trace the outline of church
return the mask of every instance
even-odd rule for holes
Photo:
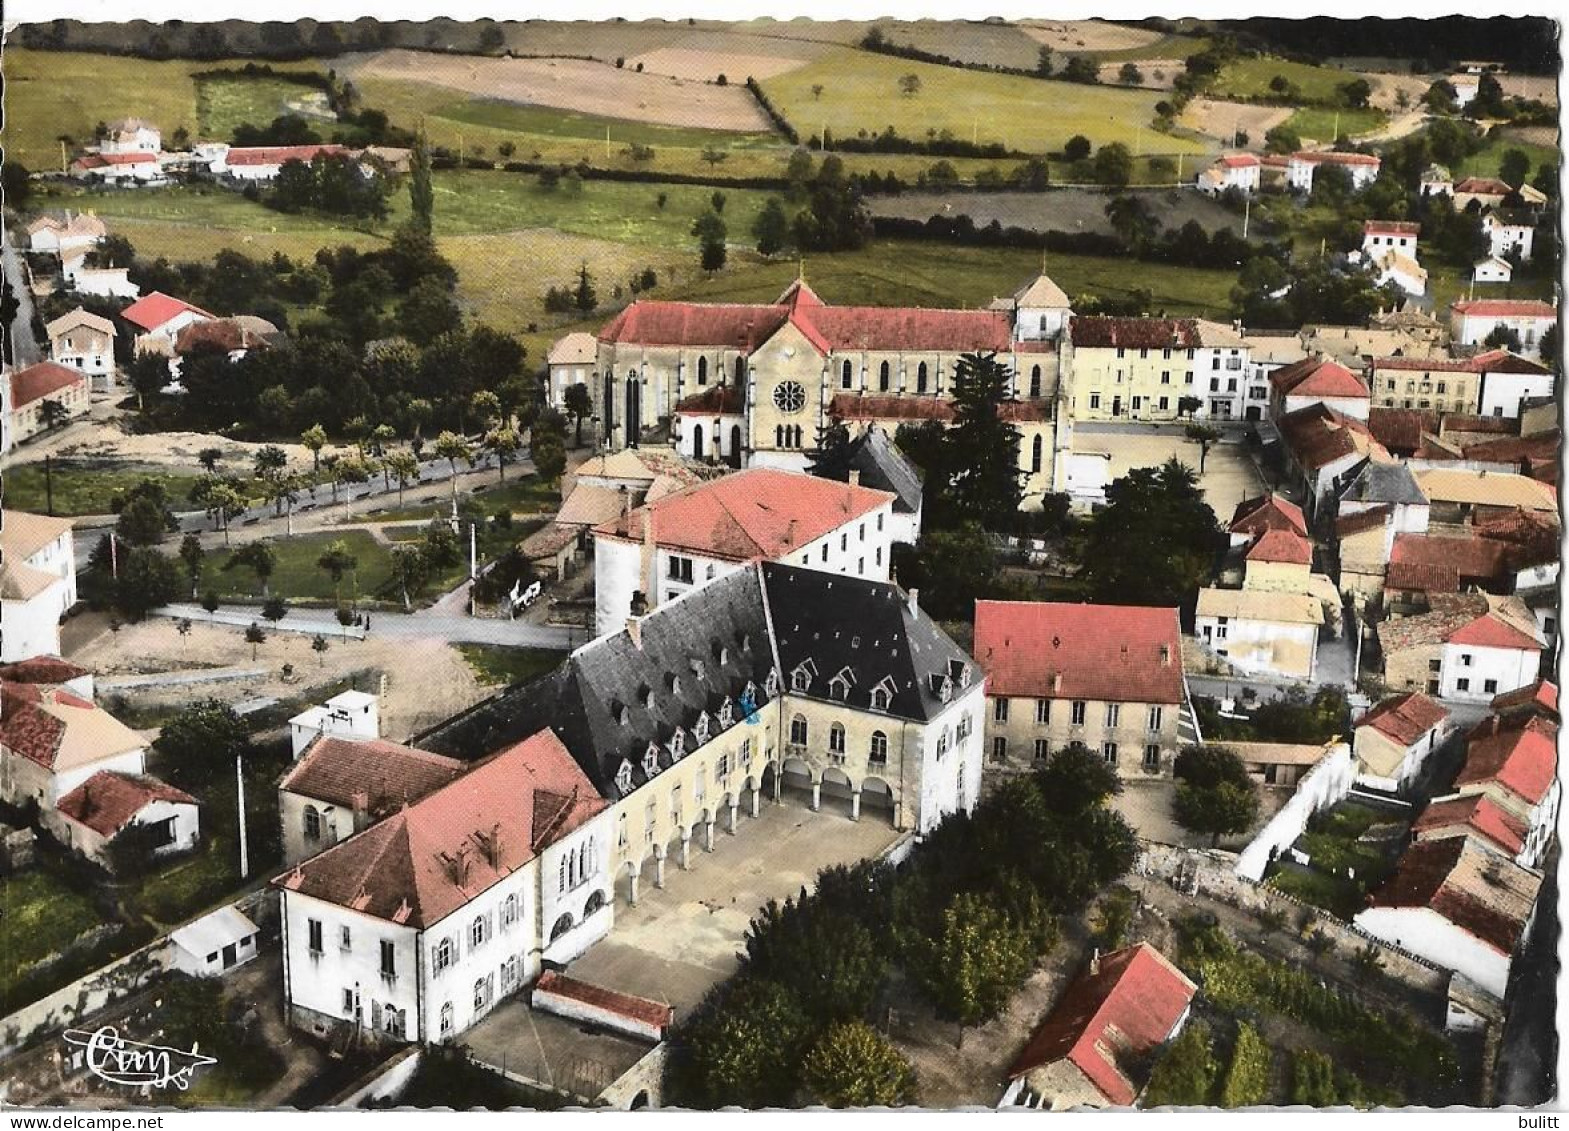
[[[611,450],[667,442],[689,458],[727,463],[735,468],[759,466],[804,470],[819,429],[839,419],[857,435],[876,425],[891,434],[899,425],[952,420],[954,366],[964,353],[995,353],[1013,374],[1013,399],[1004,410],[1021,432],[1020,458],[1025,505],[1064,485],[1071,430],[1058,344],[1071,313],[1067,296],[1044,274],[1007,297],[975,310],[830,305],[799,277],[770,305],[639,300],[626,307],[598,333],[592,391],[598,439]]]

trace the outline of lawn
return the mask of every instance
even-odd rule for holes
[[[474,126],[510,134],[562,139],[587,140],[603,146],[608,132],[613,150],[634,141],[657,148],[699,149],[717,147],[726,150],[778,146],[780,139],[771,132],[743,132],[665,125],[599,116],[571,110],[488,99],[460,99],[434,107],[430,116],[462,125]],[[440,88],[449,98],[452,91]]]
[[[561,504],[559,489],[531,475],[519,478],[515,470],[505,483],[493,482],[478,485],[472,494],[489,516],[503,508],[516,513],[556,512]],[[356,521],[374,521],[379,523],[404,522],[420,524],[383,531],[395,540],[405,540],[423,530],[423,524],[435,517],[449,517],[451,512],[450,493],[443,491],[434,502],[414,503],[381,511],[368,511],[356,516]]]
[[[189,509],[185,496],[198,477],[196,472],[187,473],[129,469],[119,466],[53,460],[51,466],[53,511],[47,509],[45,465],[41,462],[8,465],[4,472],[5,500],[7,508],[66,517],[111,514],[113,497],[150,478],[163,485],[175,502],[176,509]]]
[[[240,884],[236,843],[226,834],[216,835],[208,828],[208,834],[195,852],[176,861],[143,881],[134,899],[136,909],[164,927],[176,926],[189,917],[233,892]]]
[[[1269,878],[1270,885],[1349,920],[1363,907],[1365,894],[1381,882],[1393,867],[1391,838],[1362,840],[1371,830],[1398,820],[1390,814],[1350,801],[1314,815],[1295,847],[1310,858],[1306,871],[1284,866]],[[1399,837],[1393,847],[1399,848]]]
[[[1445,316],[1451,303],[1472,295],[1471,271],[1432,261],[1425,265],[1428,271],[1428,293],[1431,309],[1441,317]],[[1474,295],[1478,298],[1519,299],[1530,298],[1552,299],[1555,294],[1555,280],[1549,275],[1531,275],[1519,270],[1508,284],[1479,284],[1474,287]]]
[[[336,124],[336,116],[327,104],[325,92],[317,88],[273,77],[260,75],[211,77],[196,79],[196,105],[201,137],[229,141],[239,125],[265,126],[280,115],[293,114],[304,118],[325,137]]]
[[[278,560],[270,580],[271,593],[288,599],[329,604],[340,598],[345,604],[353,593],[365,600],[389,589],[392,581],[390,550],[363,529],[336,532],[322,532],[269,540]],[[200,591],[215,590],[223,600],[260,601],[261,587],[253,571],[241,565],[227,571],[223,568],[231,555],[221,550],[210,551],[203,563]],[[340,587],[336,587],[330,575],[317,564],[330,543],[341,540],[358,563],[353,575],[345,575]]]
[[[1298,108],[1284,124],[1286,128],[1296,131],[1302,139],[1329,143],[1373,132],[1387,124],[1388,116],[1382,111],[1374,109],[1337,109],[1315,106]]]
[[[9,988],[17,984],[17,973],[28,965],[62,952],[77,938],[101,922],[101,917],[88,900],[45,871],[35,870],[0,879],[0,987]],[[8,1010],[15,1004],[7,1001]]]
[[[1501,138],[1489,138],[1480,150],[1461,161],[1452,171],[1457,180],[1467,176],[1496,177],[1499,173],[1499,166],[1504,154],[1513,149],[1518,149],[1530,159],[1533,177],[1536,170],[1545,164],[1556,168],[1560,161],[1560,154],[1553,148],[1534,145],[1505,137]]]
[[[762,89],[805,140],[827,128],[830,138],[882,133],[889,125],[905,138],[921,140],[945,129],[958,139],[1001,143],[1013,150],[1031,153],[1059,152],[1070,137],[1082,133],[1097,147],[1113,141],[1168,154],[1205,152],[1205,141],[1157,134],[1147,129],[1161,92],[1076,84],[966,70],[856,52],[846,52],[764,81]],[[912,97],[900,94],[899,79],[914,74],[922,85]],[[823,89],[819,97],[812,89],[819,84]]]
[[[565,656],[564,652],[546,649],[465,643],[456,646],[483,684],[506,686],[527,682],[557,667]]]
[[[1264,56],[1238,59],[1226,65],[1209,91],[1212,96],[1244,99],[1275,96],[1269,85],[1274,76],[1282,76],[1297,87],[1302,101],[1327,103],[1338,99],[1337,87],[1359,77],[1356,73],[1328,67],[1297,63],[1273,57]]]

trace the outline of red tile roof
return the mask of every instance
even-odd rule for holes
[[[1422,443],[1423,432],[1437,432],[1439,425],[1438,414],[1416,410],[1398,409],[1374,406],[1369,411],[1368,426],[1373,436],[1391,452],[1399,454],[1408,454],[1417,450]]]
[[[1100,348],[1187,349],[1203,346],[1196,319],[1148,318],[1091,315],[1072,317],[1070,324],[1070,335],[1075,348]]]
[[[1517,855],[1523,848],[1528,832],[1527,824],[1506,811],[1485,795],[1478,794],[1433,801],[1413,825],[1413,831],[1421,839],[1433,839],[1446,835],[1477,835],[1494,844],[1511,856]]]
[[[1112,1106],[1131,1106],[1139,1091],[1127,1074],[1128,1063],[1150,1053],[1168,1038],[1188,1008],[1198,988],[1160,952],[1145,942],[1102,956],[1097,972],[1088,972],[1076,979],[1009,1069],[1010,1079],[1024,1076],[1035,1069],[1067,1059],[1076,1066]]]
[[[1485,351],[1469,357],[1414,357],[1402,356],[1373,359],[1374,370],[1391,370],[1433,372],[1503,373],[1544,374],[1548,372],[1548,367],[1500,348]],[[1458,415],[1447,419],[1451,429],[1460,427],[1453,421],[1466,419]],[[1385,410],[1387,411],[1420,412],[1420,410]],[[1425,416],[1433,414],[1420,413]]]
[[[1447,638],[1447,642],[1452,644],[1532,651],[1541,651],[1542,642],[1515,627],[1496,615],[1489,614],[1474,620],[1453,633]]]
[[[423,928],[438,922],[529,862],[547,845],[574,831],[608,806],[553,732],[546,729],[484,761],[451,783],[271,881],[275,885],[393,922]]]
[[[221,318],[188,324],[178,332],[173,348],[177,354],[184,355],[203,345],[214,345],[226,351],[264,347],[269,343],[265,335],[257,329],[236,318]]]
[[[1312,560],[1312,547],[1308,540],[1292,532],[1281,530],[1269,530],[1244,554],[1247,561],[1271,562],[1310,565]]]
[[[1321,357],[1308,357],[1275,370],[1269,377],[1275,392],[1279,396],[1354,398],[1368,398],[1371,394],[1362,379],[1340,363]]]
[[[1530,717],[1517,727],[1480,733],[1486,722],[1473,731],[1467,747],[1466,760],[1455,782],[1456,789],[1466,785],[1497,783],[1531,805],[1540,804],[1555,779],[1557,726],[1552,720],[1540,717]]]
[[[949,424],[955,417],[954,402],[945,398],[917,395],[838,393],[831,399],[828,411],[830,416],[839,421],[915,421],[936,420]],[[1016,423],[1043,422],[1051,419],[1051,403],[1042,399],[1003,402],[999,407],[999,418]]]
[[[132,153],[100,154],[85,154],[74,162],[72,167],[86,169],[125,165],[158,164],[158,154],[150,152],[136,152]]]
[[[1378,165],[1382,162],[1378,157],[1366,154],[1329,151],[1310,152],[1300,151],[1291,155],[1291,160],[1315,164],[1322,163],[1344,165]]]
[[[596,536],[640,542],[650,514],[657,545],[730,561],[758,561],[778,558],[892,502],[891,493],[782,470],[757,467],[696,485],[662,497],[594,528]]]
[[[1483,195],[1495,195],[1506,196],[1515,191],[1506,183],[1499,179],[1480,177],[1468,177],[1454,185],[1454,191],[1458,194],[1465,193]]]
[[[1389,737],[1404,747],[1410,746],[1450,716],[1447,710],[1420,692],[1412,692],[1379,702],[1354,723],[1357,728],[1367,726]]]
[[[13,411],[75,386],[84,386],[87,379],[84,374],[51,361],[44,361],[10,373],[10,404]]]
[[[1229,533],[1257,535],[1268,531],[1281,530],[1293,532],[1303,537],[1307,537],[1307,528],[1304,514],[1299,506],[1283,496],[1276,494],[1271,494],[1241,501],[1238,505],[1228,528]]]
[[[1558,699],[1558,690],[1555,684],[1548,680],[1539,680],[1527,686],[1498,695],[1491,701],[1491,709],[1496,712],[1502,712],[1521,707],[1541,708],[1556,720],[1559,714]]]
[[[1372,436],[1366,425],[1358,419],[1341,413],[1322,402],[1316,402],[1280,417],[1277,425],[1283,441],[1298,463],[1311,470],[1322,468],[1348,455],[1361,454],[1386,458],[1389,454]]]
[[[1230,168],[1245,168],[1256,167],[1260,165],[1260,160],[1257,156],[1250,154],[1232,154],[1221,156],[1218,160],[1218,164]]]
[[[1508,318],[1512,317],[1546,319],[1556,319],[1556,308],[1553,304],[1539,300],[1484,299],[1459,301],[1452,303],[1451,310],[1464,316]]]
[[[82,677],[92,675],[91,671],[58,657],[42,655],[0,666],[0,680],[21,684],[63,684]]]
[[[1491,582],[1501,577],[1505,569],[1506,547],[1503,543],[1478,536],[1450,537],[1427,534],[1404,533],[1395,535],[1386,578],[1386,588],[1396,590],[1437,590],[1457,592],[1468,582]]]
[[[60,798],[56,806],[61,813],[106,838],[112,837],[121,831],[146,807],[156,801],[195,805],[199,804],[196,798],[153,777],[109,771],[99,771]]]
[[[1410,235],[1415,236],[1420,234],[1421,227],[1420,223],[1404,221],[1380,220],[1366,220],[1364,224],[1364,234],[1391,235]]]
[[[1013,697],[1180,704],[1183,698],[1181,632],[1176,608],[980,600],[975,605],[975,656],[988,676],[988,694]]]
[[[468,766],[455,759],[381,740],[354,740],[326,735],[314,742],[279,785],[279,789],[351,809],[359,798],[372,818],[381,819],[407,804],[418,801],[461,775]]]
[[[622,1015],[651,1027],[666,1028],[673,1018],[673,1007],[667,1004],[627,994],[584,982],[552,970],[546,970],[536,982],[533,992],[550,994],[581,1002],[592,1007]]]
[[[250,166],[280,164],[290,160],[309,162],[319,153],[331,156],[346,153],[342,145],[330,144],[309,144],[305,145],[274,147],[230,147],[224,160],[228,166]]]
[[[1416,842],[1402,856],[1393,875],[1368,897],[1370,907],[1427,907],[1466,932],[1504,954],[1512,954],[1521,939],[1541,878],[1475,844],[1469,836],[1457,836]]]
[[[142,297],[121,311],[121,317],[147,331],[156,330],[183,312],[192,312],[207,318],[215,317],[202,309],[159,291],[155,291]]]

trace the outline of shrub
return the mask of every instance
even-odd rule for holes
[[[1143,1107],[1172,1106],[1195,1106],[1208,1104],[1214,1091],[1219,1066],[1213,1056],[1211,1035],[1208,1027],[1203,1021],[1193,1020],[1171,1044],[1154,1068],[1142,1102]]]
[[[1253,1025],[1244,1022],[1239,1024],[1231,1059],[1223,1081],[1219,1102],[1222,1107],[1230,1108],[1255,1106],[1265,1103],[1273,1054]]]

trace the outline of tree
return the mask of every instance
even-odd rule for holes
[[[506,462],[522,448],[522,441],[515,429],[505,427],[492,430],[485,435],[484,442],[485,448],[496,455],[499,478],[504,483]]]
[[[0,196],[3,196],[6,206],[20,213],[26,211],[28,201],[32,191],[29,170],[19,162],[14,160],[5,160],[0,166]]]
[[[197,535],[189,532],[183,538],[177,555],[184,565],[191,584],[191,599],[196,599],[198,585],[205,556],[205,552]]]
[[[1503,153],[1499,165],[1499,178],[1517,190],[1525,183],[1530,173],[1531,163],[1526,153],[1516,148],[1510,148]]]
[[[167,357],[154,353],[147,353],[136,356],[125,369],[128,382],[137,395],[138,411],[145,411],[148,401],[158,395],[170,382]]]
[[[1137,255],[1153,244],[1161,223],[1140,197],[1124,194],[1117,194],[1105,205],[1104,212],[1118,236],[1128,248]]]
[[[159,544],[175,524],[163,486],[152,480],[144,480],[129,492],[119,507],[115,531],[121,541],[134,546],[149,546]]]
[[[225,546],[229,544],[230,521],[244,512],[247,504],[233,483],[215,476],[210,475],[202,478],[191,490],[189,496],[193,503],[203,508],[208,518],[213,521],[215,529],[222,529],[225,537]]]
[[[420,231],[428,235],[433,231],[433,217],[434,195],[429,149],[425,136],[422,131],[416,137],[410,153],[409,190],[413,225]]]
[[[221,604],[219,596],[215,590],[209,589],[202,595],[201,604],[204,610],[208,612],[210,616],[215,613]]]
[[[1076,134],[1068,139],[1064,146],[1063,153],[1067,160],[1076,162],[1086,159],[1090,156],[1092,148],[1090,140],[1082,134]]]
[[[1366,78],[1358,78],[1338,85],[1335,89],[1340,100],[1345,106],[1355,109],[1367,108],[1372,92],[1372,87]]]
[[[720,214],[711,208],[702,213],[694,223],[691,233],[699,238],[701,268],[705,271],[716,271],[724,266],[726,259],[726,248],[727,228]]]
[[[261,644],[266,642],[267,635],[258,622],[252,622],[248,627],[244,635],[245,642],[251,644],[253,662],[257,659],[258,649]]]
[[[1214,444],[1219,442],[1223,435],[1215,426],[1205,423],[1193,422],[1186,426],[1184,434],[1187,439],[1200,445],[1201,457],[1199,472],[1203,475],[1209,449]]]
[[[902,97],[912,97],[919,93],[922,88],[922,81],[918,74],[908,73],[899,78],[897,84]]]
[[[470,410],[473,414],[476,422],[481,429],[489,427],[501,414],[501,406],[499,398],[494,392],[488,389],[482,389],[474,393],[470,401]]]
[[[205,447],[199,450],[197,457],[198,462],[209,475],[215,473],[217,464],[222,458],[222,450],[215,447]]]
[[[317,423],[301,432],[300,443],[311,452],[313,459],[313,471],[319,472],[320,468],[321,451],[325,447],[327,440],[326,434],[321,424]]]
[[[530,445],[530,457],[534,465],[536,474],[546,483],[557,483],[566,468],[566,454],[562,434],[551,430],[541,431],[537,425],[531,432]]]
[[[716,1108],[734,1104],[750,1109],[788,1105],[800,1082],[796,1070],[811,1022],[794,995],[776,982],[742,975],[712,992],[688,1021],[680,1038],[683,1047],[674,1067],[694,1105]]]
[[[940,932],[935,938],[914,940],[906,967],[935,1004],[939,1013],[967,1028],[995,1016],[1008,1001],[1034,965],[1036,954],[1026,927],[1012,922],[991,894],[964,890],[954,897],[942,915]]]
[[[52,398],[41,401],[39,405],[39,418],[43,431],[49,431],[61,426],[65,423],[69,414],[65,406],[61,401]]]
[[[574,448],[582,447],[581,428],[583,420],[592,413],[593,407],[591,393],[586,384],[579,382],[568,387],[564,396],[564,406],[567,412],[574,419]]]
[[[573,293],[573,305],[580,311],[584,313],[591,313],[598,305],[597,295],[585,262],[580,267],[577,285]]]
[[[807,1053],[802,1063],[802,1083],[808,1093],[820,1103],[836,1108],[858,1108],[907,1105],[915,1101],[915,1073],[908,1060],[883,1037],[862,1021],[851,1021],[830,1026]]]
[[[846,424],[841,421],[831,419],[827,425],[818,429],[815,448],[807,454],[808,472],[816,477],[848,482],[856,445]]]
[[[1218,844],[1220,836],[1245,833],[1257,817],[1259,804],[1256,790],[1240,757],[1227,748],[1218,746],[1189,746],[1180,751],[1174,763],[1174,775],[1178,783],[1174,813],[1180,824],[1191,831],[1211,835],[1213,844]]]
[[[317,653],[318,657],[319,666],[324,666],[325,654],[329,647],[329,643],[320,633],[313,636],[311,644],[312,650]]]
[[[457,496],[457,464],[460,459],[472,465],[474,457],[473,449],[466,438],[450,431],[444,431],[438,435],[434,445],[435,456],[448,460],[451,470],[451,483],[452,497],[455,503]]]
[[[114,590],[114,600],[117,607],[131,619],[138,620],[148,611],[173,601],[181,591],[180,569],[171,558],[151,548],[135,548],[122,555]]]
[[[771,256],[787,246],[790,235],[790,223],[782,202],[776,197],[770,197],[753,222],[752,233],[756,242],[757,251],[762,255]]]
[[[1458,107],[1457,91],[1451,83],[1443,78],[1434,82],[1423,95],[1421,101],[1430,112],[1437,114],[1453,114]]]
[[[1167,1047],[1153,1070],[1143,1098],[1145,1107],[1166,1106],[1197,1106],[1209,1104],[1220,1067],[1213,1055],[1209,1028],[1202,1020],[1193,1020]]]
[[[247,754],[251,746],[247,724],[227,704],[215,699],[205,699],[185,708],[164,724],[152,745],[162,760],[163,773],[178,787],[201,794],[208,787],[232,774],[235,757]]]
[[[945,436],[949,467],[956,469],[949,486],[953,512],[972,517],[989,529],[999,529],[1016,515],[1022,494],[1018,459],[1020,430],[1002,415],[1002,405],[1011,398],[1012,371],[992,353],[962,354],[955,364],[953,383],[954,424]]]
[[[1518,332],[1500,321],[1483,340],[1483,345],[1491,349],[1501,348],[1517,353],[1522,349],[1522,343]]]
[[[406,612],[411,610],[411,594],[422,588],[430,574],[430,562],[420,546],[401,543],[392,548],[392,573],[399,587]]]
[[[1144,78],[1143,72],[1135,63],[1129,62],[1123,64],[1119,71],[1119,82],[1125,85],[1142,85]]]
[[[345,574],[357,569],[358,562],[356,557],[351,553],[346,542],[340,539],[330,543],[317,562],[318,566],[331,577],[335,588],[335,603],[341,604],[341,582]]]
[[[973,617],[973,601],[993,595],[999,568],[995,552],[987,535],[977,522],[968,522],[947,530],[931,529],[923,533],[915,550],[896,544],[894,562],[898,578],[907,588],[921,588],[921,603],[930,614],[945,619],[965,619]]]
[[[288,611],[288,604],[284,598],[275,596],[267,598],[262,607],[262,614],[263,618],[275,624],[286,616]]]
[[[262,588],[262,595],[265,599],[270,596],[270,578],[277,568],[277,556],[275,550],[266,542],[257,541],[248,543],[230,555],[229,559],[223,567],[226,572],[232,569],[241,567],[248,568],[255,574]]]
[[[1221,531],[1191,469],[1173,459],[1158,468],[1137,468],[1111,484],[1107,492],[1108,504],[1090,520],[1082,574],[1088,580],[1094,601],[1162,606],[1187,605],[1208,575],[1221,542]]]
[[[771,900],[752,919],[744,943],[743,973],[773,980],[791,990],[808,1016],[821,1022],[865,1018],[877,998],[888,967],[887,950],[857,916],[846,910],[818,905],[804,892],[781,903]]]
[[[1286,154],[1294,152],[1301,148],[1301,138],[1297,132],[1284,125],[1279,125],[1268,130],[1265,135],[1265,151],[1272,154]]]
[[[1099,67],[1097,62],[1088,56],[1071,55],[1062,70],[1060,76],[1063,80],[1085,84],[1097,84],[1099,80]]]
[[[266,482],[276,483],[285,478],[288,464],[287,453],[279,445],[267,444],[258,449],[253,456],[254,473],[257,478]]]
[[[403,505],[405,488],[408,483],[418,479],[419,475],[418,461],[412,452],[405,450],[398,450],[387,453],[382,459],[383,467],[398,483],[400,509]]]
[[[1117,188],[1125,187],[1132,178],[1133,166],[1132,156],[1127,147],[1121,143],[1114,142],[1103,146],[1097,151],[1094,163],[1094,173],[1096,180],[1102,184]]]
[[[443,280],[427,277],[417,281],[400,302],[397,316],[402,332],[417,345],[427,345],[443,335],[460,328],[462,315],[450,288]]]
[[[1045,767],[1035,773],[1034,780],[1037,788],[1050,809],[1065,816],[1077,817],[1099,807],[1109,798],[1122,792],[1122,782],[1115,769],[1101,756],[1080,742],[1073,742],[1054,753]]]

